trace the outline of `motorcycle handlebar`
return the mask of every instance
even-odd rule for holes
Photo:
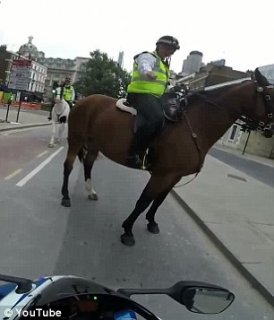
[[[5,312],[4,307],[12,308],[15,306],[27,312],[42,310],[60,311],[62,316],[58,319],[64,319],[70,316],[70,319],[96,319],[95,315],[100,319],[111,319],[115,320],[134,319],[134,314],[139,315],[148,320],[154,320],[159,319],[154,313],[145,307],[131,299],[131,295],[156,294],[163,294],[168,296],[187,308],[191,312],[203,314],[214,314],[221,313],[231,305],[235,297],[233,293],[226,289],[209,283],[193,281],[179,281],[172,286],[167,288],[149,288],[151,289],[122,288],[115,290],[84,278],[73,276],[51,276],[44,277],[34,280],[9,276],[0,274],[0,280],[12,283],[13,287],[0,286],[0,312]],[[21,318],[13,312],[12,317],[6,318],[0,313],[0,319],[26,319],[25,316]],[[88,318],[83,318],[83,313]],[[71,312],[75,315],[72,318]]]

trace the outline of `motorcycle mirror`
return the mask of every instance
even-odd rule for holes
[[[231,305],[235,298],[234,294],[228,290],[224,288],[211,284],[202,282],[190,281],[180,281],[171,287],[166,289],[118,289],[117,292],[131,298],[131,295],[146,294],[165,294],[186,307],[190,311],[195,313],[208,314],[217,314],[222,312],[226,309]]]
[[[195,313],[206,314],[217,314],[222,312],[230,306],[235,299],[235,295],[228,290],[217,286],[195,282],[189,283],[186,287],[186,282],[179,282],[169,289],[168,295],[175,300],[181,304],[185,305],[188,310]]]
[[[222,312],[229,307],[234,300],[235,296],[230,291],[224,290],[200,287],[190,287],[184,291],[183,296],[183,302],[187,309],[192,312],[196,313],[205,314],[217,314]]]

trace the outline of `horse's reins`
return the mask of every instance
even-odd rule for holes
[[[199,167],[194,177],[187,182],[186,183],[174,186],[174,187],[178,187],[183,186],[193,181],[201,171],[203,165],[201,155],[201,149],[198,142],[198,135],[195,133],[187,116],[186,110],[185,109],[183,114],[186,120],[186,122],[191,133],[191,136],[198,151],[199,159]],[[266,112],[267,116],[268,119],[272,119],[273,115],[271,111],[271,106],[270,104],[271,98],[269,94],[263,94],[263,97],[265,101]],[[203,95],[196,92],[195,94],[203,99],[203,101],[216,107],[222,109],[226,111],[228,111],[228,109],[217,103],[216,102],[204,97]],[[264,88],[260,86],[258,86],[256,92],[259,93],[261,92],[264,93]],[[273,88],[273,85],[268,85],[270,86],[266,86],[266,88]],[[259,123],[258,127],[265,125],[264,123]],[[239,126],[243,125],[236,122],[236,124],[241,125]],[[243,79],[246,80],[251,80],[249,79]]]
[[[186,120],[186,122],[191,133],[191,136],[198,151],[199,161],[199,166],[197,171],[196,172],[194,177],[193,177],[188,181],[184,183],[177,185],[174,186],[174,188],[177,188],[188,184],[194,180],[197,177],[201,170],[203,165],[201,154],[201,150],[200,146],[198,142],[198,135],[194,132],[188,117],[186,113],[186,111],[184,111],[183,114]]]
[[[184,110],[183,114],[185,118],[187,125],[191,133],[191,136],[198,151],[199,161],[199,165],[198,169],[195,174],[195,176],[191,178],[188,182],[178,185],[174,186],[174,188],[177,188],[186,185],[194,180],[198,175],[200,173],[203,166],[203,163],[201,155],[201,149],[198,140],[198,136],[194,131],[191,125],[189,118],[188,118],[186,110]],[[202,98],[205,102],[214,106],[218,108],[224,109],[224,110],[228,111],[227,109],[215,102],[209,99],[198,93],[196,93],[194,94]]]

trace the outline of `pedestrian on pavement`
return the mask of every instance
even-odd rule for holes
[[[162,36],[156,43],[156,49],[152,52],[145,51],[134,56],[134,60],[132,80],[127,89],[127,101],[136,108],[140,120],[128,153],[127,162],[129,166],[140,168],[142,161],[142,157],[148,145],[159,131],[163,123],[164,115],[160,98],[167,90],[169,83],[169,70],[171,57],[175,51],[180,49],[178,40],[172,36]]]
[[[12,104],[13,100],[13,96],[12,93],[8,99],[7,103],[8,107]]]

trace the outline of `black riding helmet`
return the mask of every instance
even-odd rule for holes
[[[161,39],[160,37],[156,43],[156,46],[160,44],[166,44],[172,46],[177,50],[181,49],[180,48],[179,42],[175,37],[171,36],[162,36]]]

